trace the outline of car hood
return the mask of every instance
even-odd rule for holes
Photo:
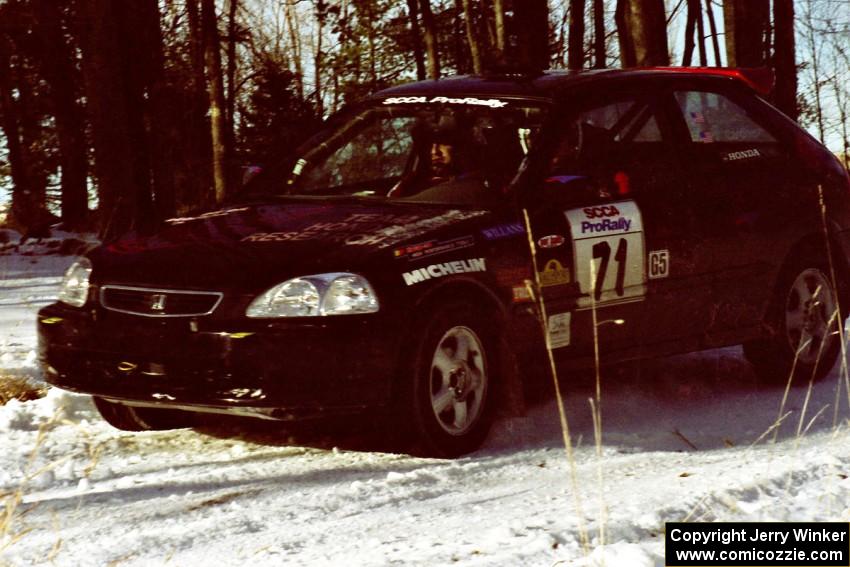
[[[93,278],[100,283],[220,290],[237,288],[254,290],[267,287],[285,278],[331,271],[362,271],[398,245],[416,241],[431,234],[456,231],[449,228],[472,223],[488,214],[486,210],[422,204],[341,202],[332,199],[321,202],[275,202],[234,206],[196,216],[168,219],[157,233],[148,236],[130,235],[94,250],[90,255],[94,267]]]

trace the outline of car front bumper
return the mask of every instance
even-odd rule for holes
[[[202,318],[155,319],[98,310],[87,311],[54,304],[44,308],[38,313],[39,355],[48,382],[60,388],[138,405],[148,405],[252,415],[276,419],[287,419],[380,406],[388,403],[399,350],[399,333],[380,316],[342,316],[320,321],[272,322],[258,320],[218,321]]]

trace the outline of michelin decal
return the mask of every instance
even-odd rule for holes
[[[432,279],[457,274],[480,272],[486,271],[485,258],[477,258],[447,262],[438,264],[434,264],[402,274],[406,285],[408,286]]]

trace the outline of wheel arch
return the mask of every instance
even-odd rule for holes
[[[520,415],[524,413],[525,403],[517,360],[517,354],[508,338],[507,331],[510,315],[509,306],[499,297],[495,291],[479,280],[467,277],[459,277],[446,280],[428,289],[413,301],[413,315],[396,363],[397,372],[392,388],[392,395],[394,399],[401,395],[404,387],[402,374],[418,343],[418,335],[425,326],[430,315],[443,304],[461,302],[471,305],[492,324],[496,325],[497,357],[491,364],[497,364],[494,402],[497,414],[512,415]]]
[[[830,267],[834,269],[834,277],[837,281],[832,282],[837,288],[840,312],[842,317],[846,318],[850,309],[850,262],[848,262],[847,253],[850,249],[845,247],[836,236],[839,231],[834,228],[828,232],[829,240],[825,240],[823,232],[815,232],[804,235],[790,248],[776,274],[773,289],[774,296],[782,291],[779,288],[784,277],[805,255],[815,255],[830,262],[829,252],[831,252],[831,261]],[[833,274],[828,272],[827,277],[833,279]]]
[[[789,249],[776,273],[775,280],[763,319],[762,330],[759,337],[744,343],[744,355],[753,366],[757,374],[769,382],[808,379],[821,379],[831,370],[839,353],[843,350],[840,344],[834,342],[825,350],[819,350],[816,361],[805,361],[796,346],[800,337],[793,339],[787,334],[785,309],[789,287],[804,269],[816,268],[835,286],[839,312],[844,320],[848,314],[848,284],[850,280],[845,248],[841,246],[835,232],[829,233],[829,240],[824,239],[824,233],[814,231],[801,237]]]

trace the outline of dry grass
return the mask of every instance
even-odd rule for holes
[[[44,442],[47,431],[56,418],[40,426],[40,427],[25,469],[25,476],[14,490],[0,493],[0,554],[26,536],[32,529],[24,526],[24,518],[29,510],[20,508],[30,480],[42,472],[42,470],[35,474],[29,473],[40,449]]]
[[[67,455],[60,459],[39,467],[36,466],[36,461],[50,431],[60,424],[70,424],[62,419],[62,410],[58,410],[51,418],[40,425],[31,450],[23,469],[23,476],[17,486],[7,491],[0,491],[0,555],[27,536],[34,528],[27,526],[26,517],[37,505],[24,505],[24,499],[33,481],[41,475],[58,467],[76,454]],[[102,447],[88,442],[85,453],[92,459],[91,463],[85,470],[86,477],[97,463]],[[59,536],[44,561],[51,564],[62,548],[62,540]],[[54,516],[54,530],[58,532],[57,520]],[[0,567],[4,565],[0,558]]]
[[[35,385],[30,381],[23,377],[6,375],[0,374],[0,405],[4,405],[9,401],[13,399],[21,401],[28,401],[37,399],[45,396],[47,391],[47,387],[42,385]]]
[[[590,538],[584,522],[584,512],[579,490],[577,467],[573,450],[573,442],[560,385],[558,371],[551,343],[548,324],[548,318],[545,300],[543,296],[535,244],[528,210],[524,208],[523,213],[524,223],[528,240],[527,241],[531,257],[534,280],[526,280],[526,286],[532,298],[536,300],[539,311],[541,327],[548,358],[557,404],[562,432],[565,453],[569,466],[571,485],[574,498],[574,504],[577,517],[581,545],[586,557],[590,555]]]

